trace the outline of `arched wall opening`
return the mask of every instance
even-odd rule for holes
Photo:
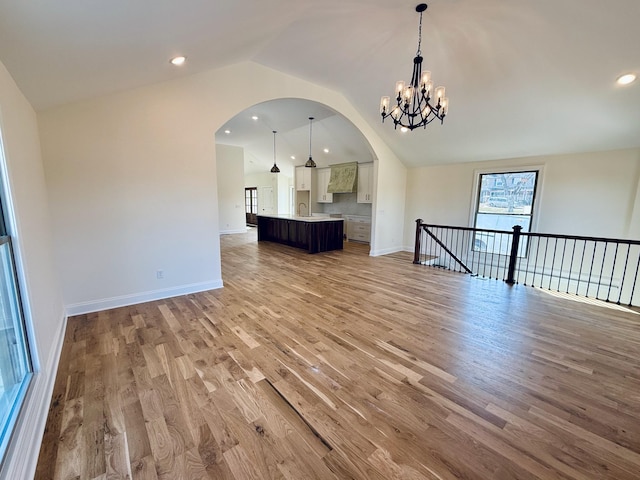
[[[297,204],[309,209],[304,214],[340,217],[351,220],[371,221],[374,194],[359,195],[356,191],[323,195],[318,190],[333,166],[353,162],[363,166],[372,166],[367,171],[372,171],[375,158],[371,145],[357,127],[348,119],[333,109],[318,102],[300,98],[281,98],[256,104],[238,113],[216,131],[216,149],[218,180],[219,227],[221,234],[242,233],[246,231],[245,223],[249,225],[255,224],[256,214],[300,215]],[[298,191],[295,186],[295,166],[302,167],[311,153],[317,166],[311,193],[314,201],[309,203],[308,195]],[[275,162],[281,172],[274,174],[269,171]],[[313,118],[312,126],[309,117]]]

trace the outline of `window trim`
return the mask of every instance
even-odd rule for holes
[[[19,433],[19,426],[25,419],[29,392],[34,384],[34,376],[42,370],[37,348],[37,339],[29,302],[30,298],[28,290],[21,245],[18,235],[19,230],[14,207],[14,199],[3,135],[4,126],[0,115],[0,217],[3,223],[2,236],[2,241],[9,244],[10,254],[13,272],[13,278],[23,332],[26,351],[26,358],[28,369],[20,386],[8,420],[0,434],[0,473],[5,473],[8,463],[12,462],[15,455],[13,449]]]

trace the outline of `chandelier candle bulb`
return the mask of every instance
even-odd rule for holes
[[[405,102],[408,104],[411,100],[413,96],[413,89],[411,86],[407,86],[404,93]]]
[[[441,104],[442,110],[442,114],[443,116],[447,114],[448,113],[449,101],[448,97],[446,97],[442,100]]]
[[[424,87],[426,87],[426,85],[430,84],[431,78],[431,73],[430,71],[426,71],[422,73],[421,84]]]
[[[396,92],[398,96],[399,98],[405,89],[405,82],[403,81],[400,81],[396,82]]]
[[[388,96],[384,96],[381,98],[380,109],[380,114],[384,114],[388,111],[390,102],[390,97]]]
[[[444,101],[445,95],[445,88],[446,87],[440,86],[436,88],[435,93],[435,97],[437,100],[440,105],[443,99]]]

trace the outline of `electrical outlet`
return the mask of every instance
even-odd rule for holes
[[[164,271],[162,270],[157,270],[156,273],[156,278],[159,279],[164,279]]]

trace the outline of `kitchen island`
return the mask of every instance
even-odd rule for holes
[[[304,217],[288,215],[258,215],[258,241],[270,241],[304,249],[311,253],[315,253],[343,248],[343,241],[344,227],[342,218],[322,217]]]

